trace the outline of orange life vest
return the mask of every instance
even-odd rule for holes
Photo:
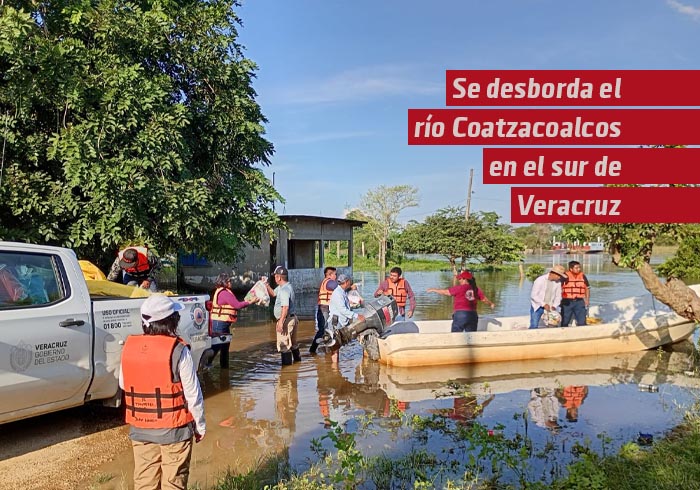
[[[211,318],[213,320],[235,323],[238,317],[238,310],[229,305],[222,305],[218,303],[218,297],[220,292],[227,288],[217,288],[213,295],[212,301]]]
[[[145,272],[150,270],[151,268],[150,264],[149,264],[147,255],[148,249],[142,246],[135,246],[133,247],[128,247],[120,251],[118,255],[120,261],[123,260],[123,256],[124,252],[128,249],[133,249],[137,251],[137,261],[135,266],[123,270],[130,274],[136,274]]]
[[[326,276],[320,285],[318,296],[318,305],[329,305],[331,296],[333,291],[327,289],[327,283],[332,279]]]
[[[178,345],[186,345],[182,339],[163,335],[132,335],[127,337],[122,354],[122,370],[125,396],[126,422],[136,427],[150,429],[166,429],[182,427],[194,420],[192,414],[188,411],[182,383],[174,369],[177,364],[173,360],[173,355]]]
[[[407,293],[404,278],[400,278],[397,283],[393,283],[388,277],[387,279],[388,289],[387,289],[390,293],[396,300],[398,307],[405,307],[407,299]]]
[[[568,279],[562,287],[562,298],[569,299],[585,298],[587,287],[584,280],[584,274],[580,272],[577,276],[570,271],[567,271],[566,274]]]
[[[561,398],[565,400],[563,407],[567,409],[572,408],[576,408],[580,407],[583,401],[587,394],[586,386],[568,386],[563,389]]]

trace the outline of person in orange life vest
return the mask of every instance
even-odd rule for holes
[[[119,376],[119,385],[124,392],[124,401],[126,420],[130,428],[134,459],[134,490],[159,489],[186,490],[192,449],[192,440],[201,441],[206,432],[206,428],[202,393],[189,347],[175,334],[184,304],[174,302],[168,297],[161,294],[153,294],[146,299],[140,309],[144,335],[132,335],[127,337],[123,350]]]
[[[570,422],[577,422],[578,418],[578,410],[581,405],[588,394],[588,386],[567,386],[557,391],[557,397],[563,408],[566,408],[566,419]]]
[[[326,325],[329,318],[329,305],[332,292],[337,286],[336,278],[337,268],[328,266],[324,270],[324,278],[321,283],[319,289],[316,316],[317,330],[309,349],[310,354],[315,354],[318,347],[318,340],[322,338],[324,334]]]
[[[128,285],[136,286],[153,291],[157,290],[156,280],[155,279],[162,267],[161,259],[147,247],[139,246],[133,246],[121,250],[111,267],[110,271],[107,277],[108,281],[121,282]]]
[[[452,296],[454,301],[451,332],[476,332],[478,323],[477,304],[477,299],[489,304],[492,309],[496,306],[486,297],[481,289],[477,287],[476,282],[470,271],[463,271],[456,276],[459,284],[446,289],[441,289],[429,288],[426,292],[432,292],[447,296]]]
[[[231,290],[231,277],[226,273],[220,273],[214,284],[216,288],[212,295],[212,307],[211,314],[213,335],[223,335],[230,334],[232,324],[236,322],[238,317],[238,311],[260,301],[256,298],[254,302],[239,301],[235,296]],[[222,368],[228,368],[228,354],[230,345],[228,342],[211,346],[214,354],[209,361],[208,367],[211,367],[212,362],[217,353],[220,352],[220,364]]]
[[[569,268],[566,272],[566,277],[562,286],[562,299],[561,303],[562,317],[562,327],[568,327],[571,321],[572,317],[575,318],[576,324],[580,326],[586,325],[586,313],[589,305],[590,289],[589,282],[585,274],[581,273],[581,267],[579,261],[571,261],[567,264]]]
[[[403,321],[413,316],[416,305],[415,295],[408,281],[401,277],[403,270],[399,267],[395,267],[390,270],[390,274],[385,280],[381,282],[378,288],[374,293],[374,297],[378,297],[382,295],[391,295],[396,299],[398,307],[398,314],[394,321]],[[407,312],[405,307],[408,300],[410,306]]]

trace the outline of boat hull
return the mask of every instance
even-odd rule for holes
[[[697,325],[674,313],[667,313],[662,315],[646,317],[615,323],[562,328],[543,328],[532,330],[504,330],[449,333],[450,321],[416,322],[421,332],[390,335],[378,340],[380,362],[388,365],[405,367],[456,364],[464,364],[610,354],[648,350],[685,340],[693,334]]]
[[[378,339],[379,361],[384,364],[403,367],[496,362],[612,354],[648,350],[675,343],[690,338],[697,325],[672,311],[649,294],[641,296],[626,298],[589,308],[589,314],[603,323],[578,327],[528,329],[529,316],[509,317],[486,317],[480,318],[477,332],[450,333],[451,320],[416,321],[412,333],[385,335]],[[700,285],[692,285],[691,289],[700,295]]]

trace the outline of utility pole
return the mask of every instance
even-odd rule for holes
[[[468,221],[470,213],[470,207],[472,191],[472,186],[474,171],[473,169],[470,169],[470,173],[468,186],[468,190],[466,202],[465,219],[467,221]]]

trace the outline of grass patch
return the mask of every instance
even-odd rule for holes
[[[700,489],[700,420],[692,416],[685,424],[677,428],[667,437],[658,441],[649,449],[644,449],[633,443],[629,443],[622,447],[619,454],[606,458],[601,458],[594,454],[584,455],[581,460],[569,466],[569,473],[567,477],[554,482],[552,489],[580,489],[655,490]]]

